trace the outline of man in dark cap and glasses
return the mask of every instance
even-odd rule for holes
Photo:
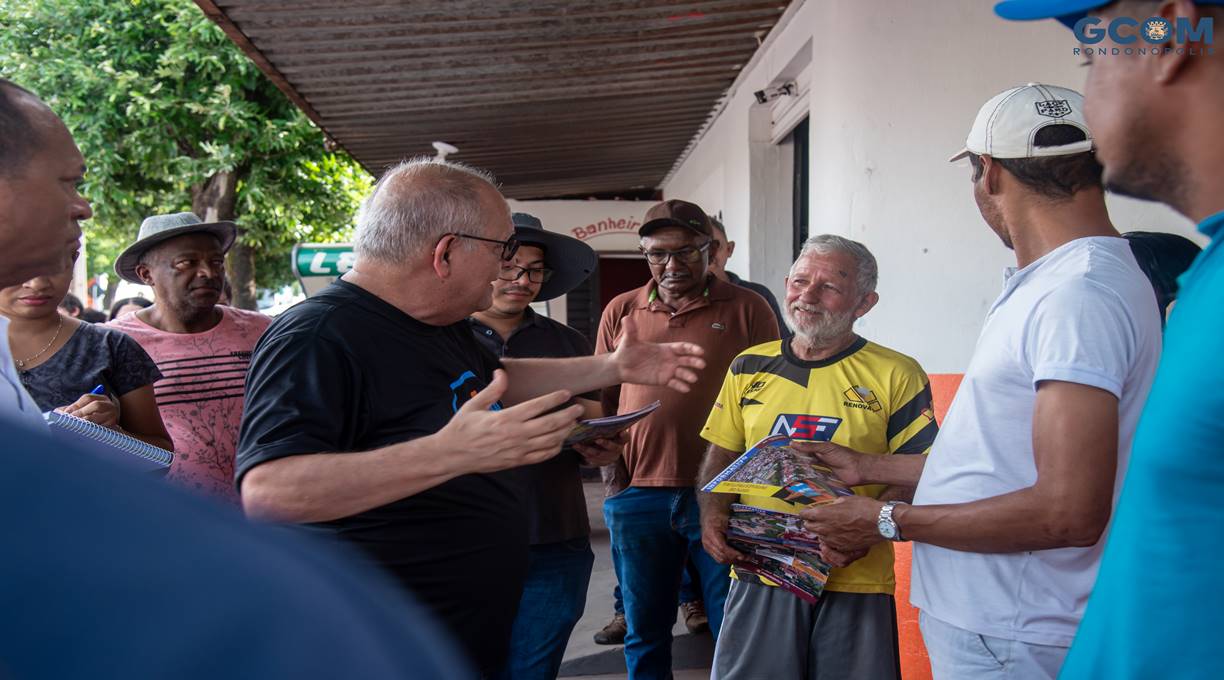
[[[627,488],[606,499],[603,511],[611,536],[614,565],[623,594],[627,632],[624,651],[630,677],[666,677],[671,669],[671,629],[675,620],[680,576],[687,557],[699,573],[698,585],[707,609],[711,632],[717,637],[729,583],[729,569],[709,556],[702,547],[699,511],[693,489],[704,448],[699,428],[712,407],[732,358],[747,348],[778,338],[778,325],[772,310],[758,294],[723,281],[710,273],[711,254],[718,249],[709,217],[698,205],[675,199],[657,204],[648,211],[639,230],[641,249],[651,272],[651,281],[612,300],[603,311],[597,339],[597,353],[617,351],[632,326],[646,339],[658,342],[683,340],[704,347],[707,365],[689,394],[677,398],[663,390],[633,384],[604,389],[603,401],[607,411],[629,412],[659,400],[663,403],[655,414],[632,427],[623,457],[628,474]]]

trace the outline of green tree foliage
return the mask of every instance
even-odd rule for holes
[[[292,280],[288,254],[293,242],[346,240],[359,198],[369,189],[371,178],[348,156],[326,151],[322,134],[190,0],[0,0],[0,73],[39,94],[61,115],[76,137],[89,166],[85,191],[94,206],[95,218],[86,225],[90,276],[109,270],[120,249],[133,240],[145,215],[216,205],[223,217],[230,209],[243,230],[240,250],[261,287],[274,287]],[[231,256],[231,280],[238,294],[254,292],[254,281],[234,279],[243,275]]]

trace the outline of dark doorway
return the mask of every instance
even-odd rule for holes
[[[790,136],[793,144],[793,184],[792,199],[793,231],[794,237],[792,258],[797,258],[802,245],[809,235],[809,168],[810,164],[809,143],[809,122],[806,118],[795,127]]]
[[[583,333],[594,343],[602,310],[612,299],[621,293],[642,286],[650,279],[650,273],[645,261],[641,256],[616,257],[612,256],[600,256],[596,271],[585,282],[566,296],[568,325]]]

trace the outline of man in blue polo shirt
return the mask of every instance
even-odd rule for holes
[[[1069,27],[1086,17],[1105,28],[1120,17],[1129,17],[1131,28],[1114,37],[1125,39],[1153,20],[1206,28],[1198,36],[1174,29],[1158,54],[1142,55],[1108,36],[1087,55],[1091,61],[1085,89],[1088,122],[1095,137],[1107,187],[1117,193],[1163,202],[1194,221],[1212,241],[1182,278],[1178,302],[1169,317],[1163,356],[1134,440],[1131,462],[1095,587],[1079,631],[1062,671],[1062,678],[1203,678],[1219,676],[1219,564],[1224,555],[1214,522],[1224,487],[1224,272],[1224,56],[1211,44],[1213,28],[1224,26],[1224,0],[1168,0],[1164,2],[1011,0],[997,4],[995,12],[1008,19],[1056,18]],[[1154,46],[1138,40],[1132,48]]]

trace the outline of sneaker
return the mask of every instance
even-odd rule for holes
[[[697,634],[709,631],[708,618],[702,601],[697,600],[691,602],[681,603],[680,608],[687,630],[692,634]]]
[[[602,629],[594,634],[593,638],[596,644],[605,645],[620,645],[624,643],[625,638],[627,631],[627,625],[624,613],[615,613],[613,619]]]

